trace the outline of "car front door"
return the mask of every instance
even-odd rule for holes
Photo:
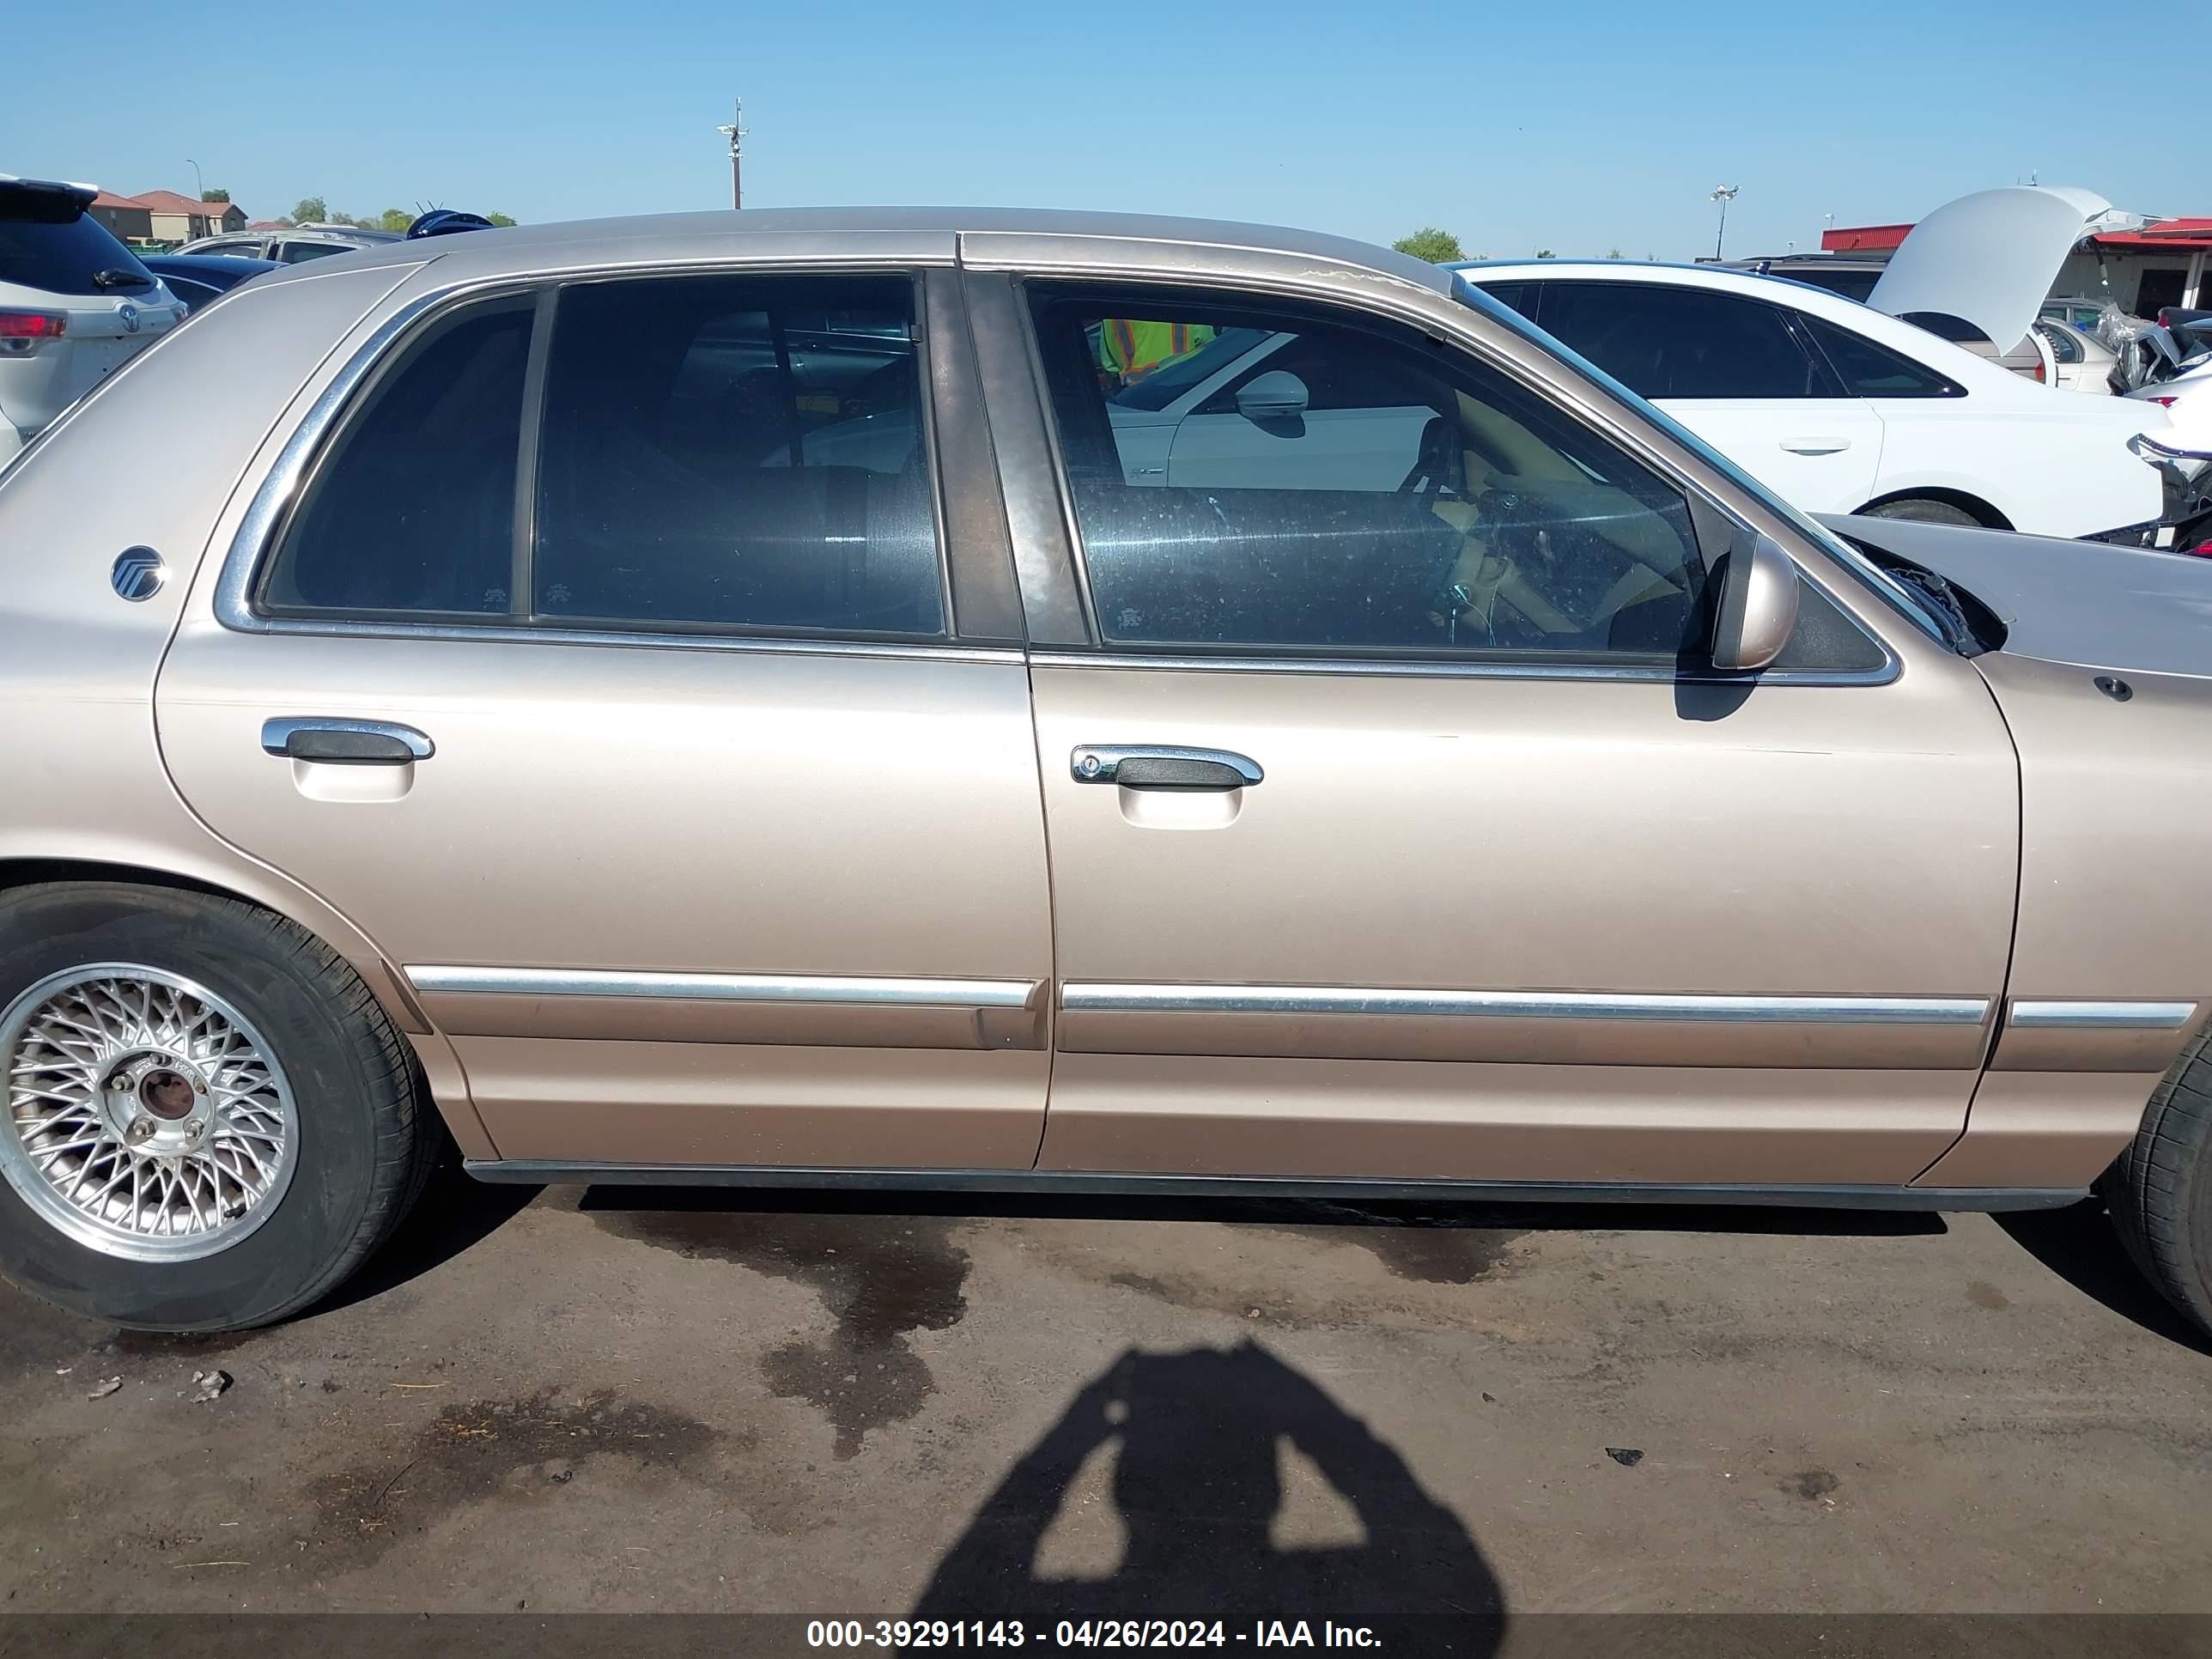
[[[1784,307],[1742,295],[1703,289],[1650,283],[1548,279],[1541,283],[1538,325],[1649,398],[1794,505],[1808,511],[1850,513],[1878,495],[1885,428],[1872,405],[1842,386]]]
[[[1220,289],[970,278],[1002,468],[1054,453],[1066,514],[1018,501],[1060,978],[1044,1168],[1206,1175],[1546,1182],[1904,1182],[1960,1133],[2002,986],[2016,861],[2017,778],[2002,721],[1972,669],[1809,548],[1798,633],[1776,666],[1747,681],[1701,673],[1716,554],[1745,543],[1758,499],[1705,494],[1718,480],[1525,341],[1492,341],[1518,368],[1361,310]],[[1290,331],[1309,374],[1364,384],[1379,410],[1425,410],[1424,464],[1399,477],[1317,488],[1298,433],[1274,434],[1282,467],[1191,487],[1130,483],[1083,335],[1103,315]],[[1043,398],[991,368],[1033,361],[1045,369]],[[1024,445],[1021,425],[1042,404],[1055,431]],[[1580,386],[1581,414],[1531,375]]]
[[[310,886],[378,942],[455,1052],[501,1157],[576,1164],[1029,1167],[1041,1132],[1047,1066],[1042,994],[1050,972],[1044,849],[1018,608],[994,490],[972,410],[933,443],[932,397],[958,401],[967,368],[943,279],[882,272],[641,275],[433,305],[362,377],[325,437],[298,434],[242,532],[219,592],[181,629],[156,693],[161,744],[181,793],[218,834]],[[798,320],[829,308],[874,325],[866,374],[836,353],[792,354]],[[872,421],[904,441],[854,441]]]

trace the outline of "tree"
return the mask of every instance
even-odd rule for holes
[[[295,205],[290,216],[295,223],[328,222],[330,210],[325,199],[319,197],[311,197],[301,199]]]
[[[501,212],[494,211],[485,216],[489,223],[495,228],[503,228],[514,226],[518,222],[511,216]]]
[[[202,191],[201,200],[206,203],[228,204],[233,200],[228,188],[212,187]]]
[[[1614,261],[1622,260],[1625,257],[1623,253],[1617,246],[1609,250],[1606,257],[1607,260]]]
[[[1540,260],[1549,260],[1556,257],[1553,250],[1544,248],[1537,251],[1535,257]]]
[[[405,210],[396,207],[389,207],[380,212],[373,227],[386,231],[404,233],[416,216]]]
[[[1430,263],[1440,263],[1462,259],[1465,257],[1456,235],[1439,228],[1428,225],[1395,242],[1393,246],[1396,251]]]

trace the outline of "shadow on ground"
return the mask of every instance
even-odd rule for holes
[[[2093,1199],[2061,1209],[2002,1213],[1993,1217],[1999,1227],[2043,1267],[2084,1294],[2149,1332],[2201,1354],[2212,1355],[2212,1342],[2191,1326],[2149,1282],[2128,1255],[2101,1200]]]
[[[1505,1630],[1505,1601],[1499,1582],[1459,1516],[1425,1492],[1401,1455],[1312,1381],[1262,1346],[1251,1344],[1156,1354],[1130,1350],[1076,1395],[1064,1413],[992,1492],[936,1568],[913,1613],[917,1620],[1020,1618],[1033,1631],[1066,1620],[1195,1617],[1225,1620],[1232,1643],[1256,1620],[1308,1622],[1320,1646],[1323,1623],[1401,1632],[1419,1626],[1420,1650],[1491,1656]],[[1297,1452],[1352,1522],[1353,1537],[1312,1543],[1279,1536],[1286,1497],[1285,1449]],[[1039,1559],[1048,1534],[1071,1508],[1120,1533],[1119,1547],[1085,1571],[1054,1571]],[[1079,1477],[1103,1455],[1112,1459],[1110,1478],[1085,1483]]]

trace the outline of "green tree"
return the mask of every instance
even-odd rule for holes
[[[511,216],[501,212],[495,211],[484,215],[489,223],[495,228],[514,227],[518,222]]]
[[[1623,252],[1617,247],[1610,249],[1606,257],[1607,260],[1617,261],[1625,258]]]
[[[1456,235],[1439,228],[1428,225],[1392,244],[1396,251],[1430,263],[1441,263],[1462,259],[1465,257]]]
[[[380,213],[374,222],[373,228],[392,232],[404,232],[416,216],[406,210],[396,207],[388,207]]]
[[[228,188],[212,187],[203,191],[201,198],[202,202],[228,204],[233,200]]]
[[[295,224],[328,221],[330,210],[325,199],[318,196],[301,198],[295,205],[290,216]]]

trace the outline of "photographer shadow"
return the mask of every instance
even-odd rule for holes
[[[1267,1351],[1250,1343],[1156,1355],[1131,1350],[1077,1395],[1063,1415],[1003,1479],[939,1564],[913,1613],[916,1620],[1022,1619],[1033,1632],[1063,1620],[1222,1619],[1234,1634],[1255,1620],[1307,1620],[1319,1644],[1322,1622],[1398,1632],[1419,1626],[1424,1650],[1493,1656],[1506,1619],[1502,1589],[1457,1516],[1425,1492],[1401,1455],[1314,1382]],[[1110,1447],[1110,1494],[1126,1540],[1118,1565],[1104,1577],[1043,1576],[1038,1553],[1087,1460]],[[1322,1547],[1276,1542],[1274,1533],[1285,1498],[1281,1447],[1301,1453],[1358,1521],[1359,1541]]]

